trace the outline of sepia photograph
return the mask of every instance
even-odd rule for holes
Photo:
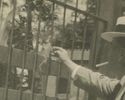
[[[0,0],[0,100],[125,100],[125,0]]]

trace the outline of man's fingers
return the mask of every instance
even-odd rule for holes
[[[59,51],[55,51],[55,54],[59,55],[61,52]]]
[[[57,56],[62,52],[59,50],[53,50],[55,51],[51,52],[51,55],[53,56]]]
[[[64,51],[64,49],[60,47],[53,47],[54,50],[57,50]]]

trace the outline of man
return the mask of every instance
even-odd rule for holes
[[[124,93],[125,95],[125,76],[120,80],[115,79],[111,79],[105,76],[104,75],[97,72],[94,72],[89,69],[88,69],[77,64],[72,61],[71,60],[68,55],[66,51],[62,48],[58,47],[54,47],[54,52],[69,69],[72,73],[71,76],[74,81],[75,85],[79,87],[80,88],[85,89],[85,90],[96,94],[96,95],[106,99],[107,100],[125,100]],[[118,43],[120,46],[125,47],[125,42],[122,41],[125,41],[125,17],[119,17],[116,24],[116,32],[106,32],[102,34],[102,38],[108,41],[109,42]]]

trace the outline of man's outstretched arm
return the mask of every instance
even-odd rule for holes
[[[86,90],[86,91],[94,93],[99,96],[107,98],[111,95],[114,90],[116,86],[119,82],[119,80],[113,79],[111,79],[105,76],[104,75],[97,72],[94,72],[91,70],[81,66],[75,63],[71,60],[70,59],[66,51],[67,50],[63,50],[65,49],[59,47],[55,47],[54,50],[54,54],[55,52],[58,56],[67,67],[68,67],[72,74],[71,76],[74,81],[75,85],[82,89]]]

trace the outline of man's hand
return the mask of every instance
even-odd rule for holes
[[[68,61],[70,60],[70,56],[69,58],[68,54],[66,50],[60,47],[53,47],[53,50],[54,54],[58,56],[63,62]]]
[[[60,47],[53,47],[53,51],[54,55],[56,55],[61,59],[59,60],[63,60],[62,61],[70,70],[70,71],[74,73],[74,70],[76,73],[76,71],[79,67],[79,65],[78,65],[72,61],[68,55],[67,51],[64,49]],[[73,75],[74,77],[74,74]]]

